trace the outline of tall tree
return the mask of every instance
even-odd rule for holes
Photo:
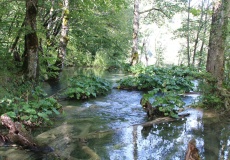
[[[146,24],[146,23],[150,24],[154,23],[157,24],[161,24],[161,25],[165,22],[165,18],[172,18],[175,13],[178,13],[181,9],[181,7],[184,2],[184,0],[179,0],[164,1],[160,0],[148,1],[144,1],[134,0],[134,7],[133,26],[133,42],[131,58],[131,66],[132,64],[133,66],[134,62],[138,62],[139,55],[138,54],[138,38],[140,33],[139,29],[139,25],[143,23]],[[148,7],[143,7],[143,11],[139,11],[139,6],[141,6],[142,5],[147,6],[151,6],[150,8]],[[139,21],[143,18],[143,22]]]
[[[224,77],[224,55],[226,39],[228,31],[227,32],[228,23],[230,15],[230,1],[228,0],[218,0],[214,3],[213,10],[212,21],[211,26],[208,55],[207,60],[206,70],[212,74],[217,81],[217,86],[221,87],[223,83]]]
[[[58,68],[62,69],[64,65],[64,59],[65,61],[67,47],[68,41],[69,40],[68,36],[69,24],[68,26],[69,20],[69,0],[63,0],[63,9],[62,22],[61,33],[60,42],[58,50],[58,54],[56,63],[57,67],[60,67]]]
[[[188,66],[190,66],[190,14],[191,0],[188,0],[188,10],[187,25],[188,30],[187,33],[187,56]]]
[[[134,10],[133,25],[133,43],[132,50],[131,65],[133,65],[133,64],[138,62],[138,40],[139,24],[139,0],[134,0]]]
[[[38,39],[36,31],[37,27],[37,21],[36,21],[38,6],[37,7],[38,1],[39,0],[26,0],[26,13],[25,24],[26,32],[25,39],[24,62],[23,67],[24,65],[25,74],[27,79],[30,80],[38,80],[39,73],[38,54],[39,49],[38,48]]]
[[[203,23],[207,23],[203,20],[204,12],[204,0],[202,0],[201,4],[202,2],[201,8],[200,19],[198,21],[197,33],[196,34],[194,47],[193,51],[192,66],[195,66],[195,61],[197,56],[196,51],[197,53],[198,41],[199,43],[200,34],[204,25],[206,25]],[[202,22],[203,21],[205,22]]]
[[[203,26],[204,30],[201,37],[201,42],[202,40],[199,52],[198,65],[198,69],[201,69],[202,65],[206,63],[205,61],[204,63],[204,56],[203,52],[204,54],[204,49],[206,33],[208,29],[208,23],[207,25],[208,19],[208,12],[210,7],[209,0],[205,3],[207,3],[206,10],[204,14],[205,14],[204,23],[203,21]]]

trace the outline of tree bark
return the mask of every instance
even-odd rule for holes
[[[205,22],[203,22],[204,8],[204,1],[202,0],[201,13],[200,17],[199,24],[196,36],[194,47],[193,56],[192,65],[194,68],[195,64],[196,56],[197,46],[199,42],[200,34],[201,31],[203,27]]]
[[[209,4],[210,6],[209,1],[209,0],[207,2],[206,12],[205,13],[205,18],[203,24],[204,22],[204,29],[202,39],[202,41],[199,52],[198,67],[199,70],[201,70],[202,64],[206,63],[204,61],[203,55],[205,42],[205,37],[207,30],[208,26],[207,28],[208,16],[207,10],[208,12],[209,8]]]
[[[21,23],[21,28],[18,30],[17,35],[12,45],[9,50],[9,53],[13,54],[12,53],[14,52],[20,37],[23,30],[21,29],[24,27],[25,23],[25,18],[22,24]]]
[[[187,25],[188,30],[187,33],[187,59],[188,63],[187,61],[189,67],[190,65],[190,10],[191,0],[189,0],[188,3],[188,10]]]
[[[132,50],[131,61],[131,65],[135,65],[133,64],[138,63],[138,58],[139,60],[138,53],[138,41],[139,25],[139,0],[135,0],[134,3],[134,10],[133,25],[133,43]]]
[[[58,54],[57,58],[56,65],[60,70],[62,70],[64,66],[64,62],[66,55],[66,50],[69,38],[68,37],[68,30],[69,14],[69,0],[64,0],[63,3],[63,9],[62,24],[61,33],[60,42],[58,50]]]
[[[45,146],[40,146],[34,139],[26,130],[21,123],[17,122],[13,122],[13,121],[10,117],[5,114],[2,114],[0,118],[2,125],[8,128],[9,130],[8,134],[6,136],[2,135],[0,135],[0,141],[4,147],[4,143],[5,144],[11,143],[19,145],[26,149],[30,149],[32,151],[41,152],[46,153],[55,151],[53,149],[53,148],[43,145]]]
[[[38,80],[39,74],[39,68],[38,59],[39,61],[38,54],[38,40],[36,32],[36,24],[37,8],[38,0],[26,0],[26,13],[25,26],[27,30],[26,32],[25,39],[24,61],[24,64],[23,64],[25,72],[26,78],[29,80]]]
[[[56,44],[55,40],[55,37],[60,33],[61,27],[61,14],[60,17],[57,10],[55,10],[55,0],[51,0],[51,7],[48,14],[44,17],[44,23],[43,25],[46,29],[46,35],[47,45],[47,49],[48,47],[52,47]]]
[[[209,43],[209,47],[206,68],[207,72],[211,73],[217,81],[217,86],[220,87],[222,86],[224,78],[224,59],[225,43],[227,35],[227,29],[230,6],[228,5],[230,4],[229,0],[225,0],[219,1],[219,0],[214,4],[213,11],[211,27]]]

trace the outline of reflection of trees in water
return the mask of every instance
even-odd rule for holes
[[[230,125],[225,123],[225,122],[224,118],[222,121],[212,122],[210,123],[211,120],[209,119],[210,120],[206,120],[204,124],[204,142],[205,158],[208,159],[215,159],[228,160],[230,157],[230,133],[229,129]]]
[[[138,152],[137,139],[138,141],[137,132],[137,126],[133,126],[133,132],[132,130],[133,140],[133,146],[134,144],[133,150],[133,154],[134,160],[137,160],[138,158]]]
[[[184,159],[185,154],[189,141],[193,138],[195,138],[197,142],[197,146],[201,157],[201,159],[208,159],[210,160],[215,159],[228,160],[230,157],[230,124],[223,124],[221,125],[220,121],[213,123],[206,123],[198,119],[196,125],[194,121],[187,122],[180,121],[169,123],[148,127],[143,127],[141,131],[142,139],[142,144],[148,144],[148,150],[150,150],[145,152],[147,153],[153,151],[149,154],[155,154],[155,156],[161,156],[165,159],[180,158]],[[187,126],[190,124],[191,122],[191,126]],[[143,145],[142,148],[146,148]]]
[[[221,136],[220,143],[220,147],[221,147],[219,151],[219,159],[223,160],[221,159],[225,159],[224,160],[230,159],[230,125],[226,127],[221,130],[221,134],[220,138]]]
[[[50,89],[49,94],[51,94],[51,95],[56,93],[57,92],[62,89],[61,86],[62,86],[60,82],[58,81],[60,80],[57,80],[53,81],[48,81],[46,82],[50,85]]]
[[[179,140],[180,137],[183,137],[184,133],[184,122],[182,121],[174,121],[176,122],[162,124],[156,125],[152,127],[146,127],[142,128],[141,132],[142,134],[142,138],[143,144],[147,144],[149,146],[142,146],[142,148],[144,148],[148,147],[148,151],[145,151],[150,154],[150,157],[158,159],[157,158],[157,157],[161,159],[171,159],[175,158],[184,159],[187,145],[186,143],[186,147],[183,143],[183,139]]]

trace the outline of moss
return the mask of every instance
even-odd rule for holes
[[[64,16],[68,16],[69,15],[69,11],[70,10],[66,9],[64,11]]]
[[[68,22],[68,18],[65,16],[64,15],[63,22],[64,26],[67,26]]]
[[[68,36],[64,36],[63,38],[65,41],[69,41],[69,37]]]

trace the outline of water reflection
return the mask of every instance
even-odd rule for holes
[[[88,159],[93,158],[84,149],[86,146],[88,152],[94,153],[99,156],[102,160],[163,160],[180,160],[184,159],[188,143],[192,138],[196,139],[197,147],[200,153],[201,159],[212,160],[228,160],[230,157],[230,123],[229,119],[220,119],[211,116],[204,119],[203,110],[187,108],[185,112],[189,112],[191,115],[181,120],[145,127],[135,124],[141,124],[147,121],[146,113],[141,109],[140,100],[143,92],[131,91],[114,90],[107,96],[101,97],[82,102],[70,101],[66,101],[62,102],[65,107],[65,115],[61,115],[60,122],[56,121],[54,126],[58,126],[57,129],[50,133],[48,131],[44,140],[50,142],[49,144],[57,150],[61,152],[60,155],[67,155],[71,157],[70,159]],[[15,160],[15,156],[21,154],[17,159],[22,159],[25,157],[31,157],[28,152],[18,150],[16,151],[11,149],[7,150],[0,148],[0,156]],[[186,106],[196,101],[197,95],[191,94],[183,98],[186,103]],[[116,80],[122,78],[119,72],[114,74],[104,74],[104,76],[111,80]],[[65,78],[70,76],[66,73],[63,73]],[[62,126],[66,126],[69,130],[64,130]],[[68,134],[68,142],[65,141]],[[82,140],[86,140],[82,146]],[[43,159],[53,159],[49,158],[43,157]],[[55,86],[59,89],[60,86]],[[72,70],[70,71],[75,74]]]
[[[137,159],[172,160],[177,159],[179,160],[184,159],[188,143],[192,138],[196,139],[198,149],[200,153],[201,159],[206,159],[210,160],[221,158],[221,153],[225,154],[222,157],[227,160],[229,156],[229,140],[213,141],[215,137],[220,135],[217,130],[225,135],[225,138],[229,139],[229,134],[218,128],[214,129],[210,126],[206,129],[205,123],[203,119],[203,111],[189,108],[185,111],[190,113],[190,116],[185,119],[163,124],[156,125],[151,127],[133,126],[131,125],[146,122],[145,113],[140,109],[139,100],[142,95],[138,92],[119,91],[115,90],[104,99],[102,99],[85,103],[83,106],[97,105],[101,109],[96,113],[104,116],[101,117],[108,121],[108,127],[114,129],[114,133],[111,139],[101,139],[93,140],[93,146],[90,142],[88,147],[95,149],[102,159],[131,159],[129,160]],[[195,95],[190,97],[184,98],[191,103],[196,97]],[[214,148],[214,152],[218,151],[219,156],[213,155],[213,150]],[[219,144],[227,142],[227,144],[222,144],[222,150],[219,146]],[[209,152],[209,146],[211,146],[212,152]],[[210,135],[212,131],[214,135]],[[102,148],[102,146],[106,146],[106,148]],[[100,153],[106,153],[105,155]]]
[[[76,134],[80,134],[79,126],[86,126],[92,124],[88,132],[109,130],[113,132],[109,134],[98,138],[89,138],[88,141],[87,146],[100,156],[100,158],[105,160],[110,159],[114,160],[118,159],[133,160],[147,160],[151,159],[156,160],[180,160],[185,158],[188,143],[192,138],[196,139],[196,143],[200,153],[201,159],[214,160],[221,159],[225,160],[229,159],[230,142],[229,131],[229,126],[230,122],[220,125],[222,121],[214,121],[213,117],[206,119],[203,118],[203,111],[197,109],[187,108],[185,112],[189,112],[190,116],[185,118],[182,120],[146,127],[142,127],[141,125],[133,126],[135,124],[140,124],[147,121],[146,116],[139,103],[142,93],[134,91],[127,91],[113,90],[108,96],[102,97],[78,104],[75,102],[68,102],[67,106],[72,106],[65,112],[68,114],[69,124],[75,125]],[[86,159],[90,157],[84,153],[78,145],[76,145],[75,150],[71,155],[78,159]],[[196,99],[198,95],[194,94],[190,94],[183,98],[187,106],[193,103]],[[120,72],[115,74],[103,74],[104,77],[114,81],[121,78]],[[87,121],[87,123],[82,123],[89,118],[94,120],[92,121]],[[97,121],[96,123],[93,117],[97,117]]]

